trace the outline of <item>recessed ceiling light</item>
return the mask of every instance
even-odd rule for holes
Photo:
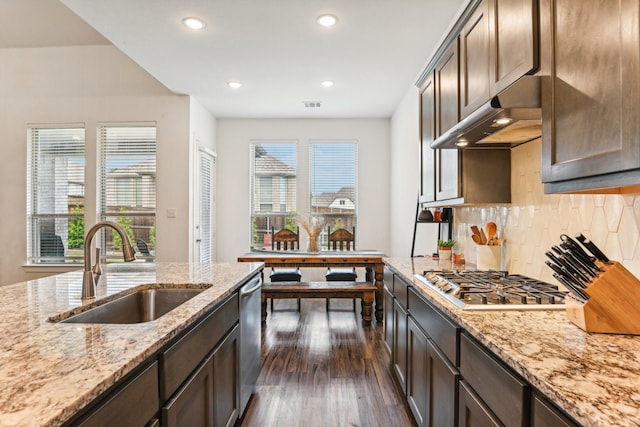
[[[325,27],[330,27],[336,24],[337,22],[337,17],[334,15],[329,14],[325,14],[320,16],[317,18],[317,23]]]
[[[239,82],[235,81],[231,81],[227,82],[227,84],[230,88],[235,89],[237,89],[241,87],[243,85]]]
[[[461,137],[456,143],[457,146],[460,147],[466,147],[469,143],[466,139],[462,139]]]
[[[334,82],[330,80],[326,80],[321,82],[321,85],[326,88],[330,88],[330,87],[334,86]]]
[[[189,28],[196,30],[198,30],[202,29],[206,26],[205,22],[197,18],[191,17],[187,17],[182,20],[183,24]]]

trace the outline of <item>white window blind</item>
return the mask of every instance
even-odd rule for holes
[[[321,217],[327,222],[327,226],[321,235],[321,244],[326,247],[327,229],[334,230],[340,228],[345,228],[352,232],[356,224],[357,212],[357,144],[353,142],[312,142],[309,147],[310,199],[310,215]]]
[[[125,229],[131,242],[137,249],[136,257],[153,260],[155,255],[156,181],[156,127],[147,125],[133,126],[120,126],[102,125],[98,127],[100,151],[100,219],[117,222]],[[122,243],[118,234],[110,230],[104,232],[101,244],[103,256],[122,259],[121,247]]]
[[[83,127],[62,127],[58,128],[32,126],[28,128],[27,203],[27,251],[28,263],[70,263],[83,261],[84,231],[85,149],[85,131]]]
[[[271,228],[277,231],[284,228],[288,228],[295,232],[297,225],[296,215],[297,209],[296,195],[297,191],[297,142],[257,142],[250,145],[250,184],[252,237],[251,248],[259,250],[266,249],[271,250]]]

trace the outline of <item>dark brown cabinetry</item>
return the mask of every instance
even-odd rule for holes
[[[238,326],[235,326],[216,348],[211,355],[207,357],[168,403],[163,407],[163,426],[168,427],[191,426],[195,427],[202,426],[233,426],[238,417]]]
[[[460,381],[459,388],[459,425],[467,427],[502,427],[503,425],[482,400],[465,381]]]
[[[408,325],[408,348],[407,353],[408,357],[407,388],[407,401],[416,422],[418,426],[425,426],[429,417],[428,412],[429,363],[428,352],[429,348],[427,335],[422,331],[413,318],[409,318]]]
[[[463,27],[460,34],[460,56],[461,60],[460,75],[460,101],[461,119],[467,116],[473,112],[490,98],[491,72],[491,24],[492,24],[489,7],[491,0],[483,0],[469,18]]]
[[[538,14],[537,2],[533,0],[482,0],[465,21],[460,34],[460,77],[461,95],[460,99],[461,119],[466,117],[503,90],[524,75],[536,70],[539,64],[538,45]]]
[[[233,426],[239,415],[239,332],[239,328],[237,325],[227,336],[223,342],[214,350],[212,362],[213,374],[213,402],[214,426]],[[179,424],[182,425],[192,425],[190,424]]]
[[[158,365],[156,361],[152,364],[133,374],[131,379],[125,380],[124,384],[118,385],[114,391],[110,393],[82,419],[72,425],[87,427],[96,426],[126,425],[131,426],[145,426],[155,417],[160,407],[160,402],[158,396]]]
[[[430,206],[442,206],[481,203],[510,203],[510,154],[508,150],[494,149],[472,150],[440,149],[431,149],[430,144],[442,133],[458,123],[459,114],[458,47],[459,40],[456,36],[435,66],[434,70],[426,74],[421,90],[421,193],[420,202]],[[492,174],[485,173],[489,167]]]
[[[391,354],[393,346],[394,328],[394,297],[392,292],[389,287],[386,276],[385,275],[384,283],[385,281],[384,292],[384,340],[387,351]]]
[[[490,354],[485,349],[466,334],[462,334],[460,342],[460,372],[463,378],[490,410],[504,425],[515,426],[527,426],[528,418],[527,406],[530,396],[530,386],[525,382],[513,374]]]
[[[405,394],[408,405],[418,426],[465,426],[478,427],[501,426],[526,426],[541,427],[578,425],[535,390],[523,379],[431,302],[427,300],[413,284],[387,267],[384,274],[386,299],[391,301],[394,315],[386,318],[393,322],[391,355],[393,374]]]
[[[578,425],[565,415],[545,398],[535,393],[532,398],[531,421],[531,427],[577,427]]]
[[[406,382],[407,360],[407,312],[405,308],[396,297],[394,300],[394,314],[393,318],[394,326],[394,336],[392,354],[393,369],[396,377],[404,394],[406,394]]]
[[[551,74],[550,78],[543,81],[543,99],[542,180],[545,184],[545,192],[566,192],[635,185],[640,181],[640,125],[638,100],[640,96],[640,34],[638,30],[639,2],[622,0],[603,6],[601,1],[541,0],[541,22],[550,27],[551,41],[548,48]]]
[[[427,77],[421,89],[421,120],[420,124],[421,140],[421,201],[426,202],[435,201],[435,154],[438,150],[431,149],[430,145],[435,140],[436,134],[435,91],[435,77],[432,70]]]

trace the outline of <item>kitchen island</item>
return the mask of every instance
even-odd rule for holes
[[[499,311],[465,311],[458,308],[444,298],[436,291],[413,276],[429,269],[453,268],[451,263],[434,261],[429,258],[385,258],[385,262],[392,272],[404,280],[425,299],[503,362],[532,386],[535,392],[541,394],[580,424],[587,426],[640,426],[640,337],[621,335],[595,334],[585,332],[568,321],[564,310]]]
[[[133,324],[88,324],[51,322],[61,313],[80,308],[84,304],[81,300],[82,270],[2,287],[2,298],[0,302],[0,426],[54,426],[63,424],[148,359],[237,290],[239,286],[260,272],[263,267],[261,263],[198,264],[180,263],[129,263],[109,265],[98,286],[96,299],[111,298],[122,292],[152,285],[203,287],[207,289],[155,321]]]

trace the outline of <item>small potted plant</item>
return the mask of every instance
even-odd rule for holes
[[[438,240],[438,245],[439,259],[444,260],[449,260],[451,259],[452,247],[456,244],[456,240]]]

